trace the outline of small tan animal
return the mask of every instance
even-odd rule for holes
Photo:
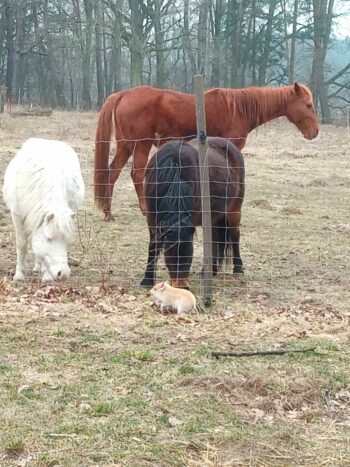
[[[162,311],[165,307],[170,307],[174,310],[179,314],[186,312],[197,312],[196,303],[196,298],[190,291],[182,289],[172,287],[168,282],[163,282],[155,285],[150,291],[151,294],[154,299],[157,306],[161,306],[160,307]]]

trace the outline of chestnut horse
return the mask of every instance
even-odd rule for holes
[[[138,197],[141,210],[145,211],[143,196],[143,185],[144,171],[152,145],[158,146],[171,139],[197,136],[194,96],[174,91],[142,86],[109,95],[100,112],[96,134],[94,178],[95,203],[105,214],[105,220],[111,219],[111,204],[114,185],[128,159],[133,155],[133,165],[131,174]],[[316,115],[311,91],[304,85],[296,84],[279,88],[259,87],[240,89],[223,89],[219,88],[208,90],[205,95],[207,135],[230,139],[241,150],[245,144],[248,133],[257,127],[277,117],[286,116],[308,140],[315,138],[319,131],[319,123]],[[109,166],[110,141],[114,124],[117,143],[116,155]]]
[[[198,143],[198,138],[187,142],[182,140],[169,142],[163,145],[150,160],[145,170],[144,188],[147,219],[150,237],[147,267],[141,285],[145,287],[153,287],[156,277],[156,265],[159,254],[163,249],[166,264],[171,278],[171,286],[188,288],[188,281],[193,255],[193,236],[196,226],[202,225]],[[221,138],[208,138],[208,162],[209,168],[213,247],[213,274],[217,273],[226,253],[229,249],[233,251],[234,274],[243,274],[243,267],[239,247],[241,210],[244,194],[244,161],[241,152],[228,140]]]

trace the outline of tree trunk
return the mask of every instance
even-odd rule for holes
[[[122,0],[115,0],[113,3],[113,8],[114,15],[112,27],[111,61],[110,66],[110,72],[108,76],[108,89],[110,91],[105,94],[108,95],[112,92],[117,92],[121,89],[122,85],[122,73],[121,75],[122,65],[121,61],[122,55]]]
[[[7,91],[7,99],[12,103],[14,96],[14,86],[16,70],[16,58],[15,45],[14,41],[15,33],[14,12],[12,0],[6,0],[5,3],[6,30],[6,43],[7,61],[5,83]]]
[[[242,26],[243,4],[243,0],[236,0],[232,6],[236,10],[232,12],[235,19],[233,27],[233,40],[231,44],[232,55],[231,68],[231,87],[238,87],[238,78],[241,65],[241,36]]]
[[[154,5],[153,19],[155,35],[156,62],[156,86],[162,89],[165,85],[165,67],[164,50],[163,52],[164,44],[164,37],[162,29],[161,20],[161,0],[155,0]]]
[[[211,87],[220,87],[220,79],[221,49],[221,40],[222,42],[221,34],[223,15],[223,0],[216,0],[215,5],[213,8],[212,34],[213,38],[213,55],[212,59],[211,80]]]
[[[252,53],[251,57],[252,73],[252,84],[253,86],[257,84],[256,69],[256,0],[252,0],[251,14],[252,16]]]
[[[286,0],[280,0],[281,8],[283,15],[284,36],[285,44],[285,56],[287,67],[288,82],[290,82],[290,62],[289,45],[288,30],[287,9]]]
[[[290,57],[289,66],[289,70],[288,74],[289,76],[289,82],[292,83],[294,82],[295,71],[295,67],[296,45],[296,39],[298,14],[298,0],[294,0],[293,17],[293,25],[291,43]]]
[[[91,90],[90,92],[92,78],[91,73],[91,55],[92,33],[92,17],[93,7],[92,0],[84,0],[84,7],[86,23],[85,33],[84,37],[85,41],[85,46],[83,52],[83,93],[82,97],[83,103],[83,108],[86,110],[90,110],[92,106],[91,97]]]
[[[108,79],[110,72],[110,65],[109,61],[107,57],[107,50],[106,29],[106,24],[104,10],[102,10],[102,32],[103,54],[103,67],[104,71],[103,75],[104,85],[104,95],[108,97],[111,93],[111,89],[109,86],[109,79]]]
[[[189,26],[189,0],[184,0],[184,24],[183,43],[190,62],[191,80],[191,92],[194,88],[194,83],[193,78],[197,73],[197,69],[196,62],[191,42]]]
[[[129,46],[131,55],[130,68],[130,87],[138,86],[142,84],[143,60],[144,56],[143,47],[143,23],[142,0],[129,0],[130,11],[131,15],[130,19],[131,25],[131,37],[129,41]]]
[[[208,34],[208,15],[209,9],[208,0],[202,0],[199,14],[198,33],[197,39],[198,45],[197,62],[197,66],[199,73],[203,75],[204,80],[207,72],[207,62]]]
[[[99,110],[101,108],[104,101],[104,82],[102,64],[102,52],[101,29],[102,14],[101,11],[100,0],[94,0],[95,24],[95,41],[96,63],[96,69],[97,91],[97,106]]]
[[[265,34],[264,37],[264,43],[263,50],[259,66],[259,75],[258,82],[260,86],[266,85],[266,77],[271,46],[272,32],[274,15],[277,3],[277,0],[270,0],[269,4],[269,8],[267,21]]]
[[[329,106],[325,81],[325,59],[329,44],[333,15],[334,0],[313,0],[314,38],[313,36],[314,46],[314,54],[312,70],[311,86],[314,93],[316,102],[319,101],[321,107],[322,119],[323,123],[331,123],[332,120]]]
[[[246,78],[248,63],[249,65],[249,57],[250,49],[249,45],[251,40],[252,27],[253,23],[253,19],[252,15],[250,15],[248,23],[248,28],[246,38],[246,44],[242,57],[241,75],[240,80],[240,85],[241,87],[245,87]]]

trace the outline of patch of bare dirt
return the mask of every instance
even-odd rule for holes
[[[302,212],[299,208],[293,207],[285,207],[280,210],[281,214],[286,215],[297,215],[302,214]]]
[[[260,208],[260,209],[272,211],[273,209],[273,208],[270,203],[266,200],[262,199],[255,199],[249,202],[249,206],[254,207]]]

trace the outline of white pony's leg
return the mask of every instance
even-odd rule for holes
[[[16,271],[14,278],[15,281],[23,281],[25,277],[25,261],[27,253],[28,248],[27,247],[27,241],[28,241],[23,222],[20,216],[13,213],[11,213],[12,218],[15,229],[16,239],[16,250],[17,254]]]

